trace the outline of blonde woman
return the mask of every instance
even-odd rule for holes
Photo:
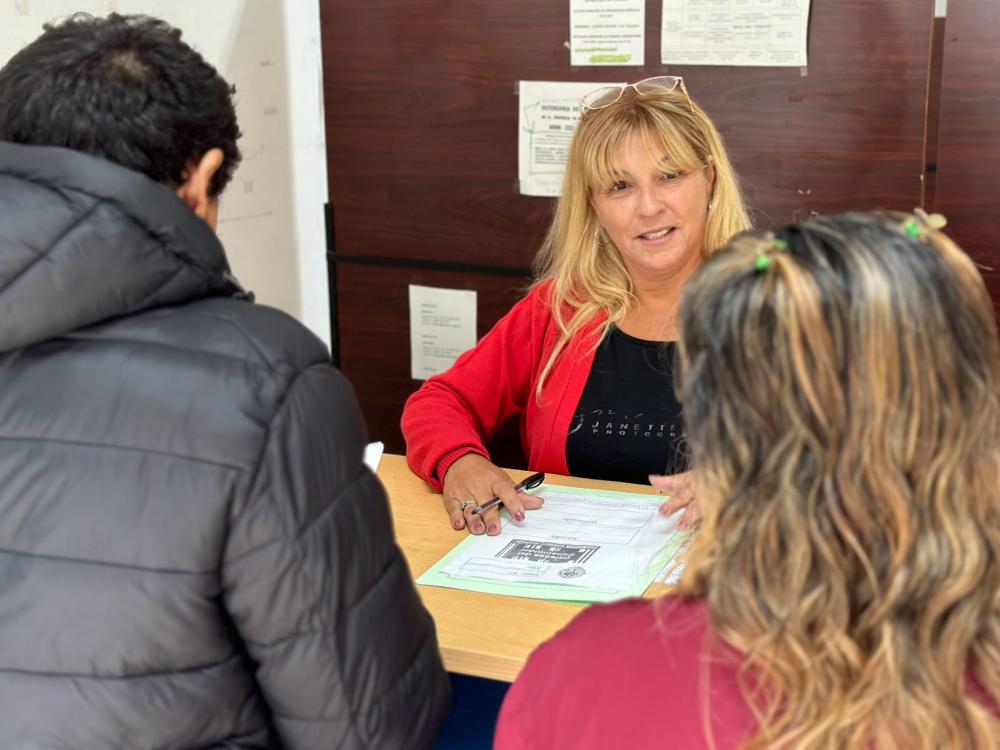
[[[505,421],[518,418],[529,467],[541,471],[646,483],[650,474],[675,474],[685,469],[679,404],[673,394],[671,366],[677,331],[677,307],[683,285],[711,252],[749,224],[740,188],[716,128],[689,96],[679,78],[661,77],[623,86],[605,87],[587,96],[570,151],[562,194],[548,235],[537,259],[537,280],[530,291],[475,348],[461,357],[447,373],[430,379],[407,402],[402,421],[410,468],[443,493],[444,506],[454,528],[495,535],[501,529],[497,510],[475,516],[475,507],[498,496],[516,520],[539,501],[516,492],[508,475],[492,463],[486,446]]]
[[[713,257],[687,286],[682,307],[681,392],[703,525],[678,596],[591,608],[533,655],[507,697],[498,727],[497,750],[532,748],[820,748],[995,749],[1000,745],[1000,342],[989,296],[970,258],[919,216],[851,214],[805,221],[771,234],[742,235]]]

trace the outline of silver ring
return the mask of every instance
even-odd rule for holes
[[[459,510],[464,513],[466,507],[470,505],[474,505],[479,506],[475,499],[471,499],[469,500],[461,501],[459,505]]]

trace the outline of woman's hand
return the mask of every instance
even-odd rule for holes
[[[669,495],[669,499],[659,507],[659,511],[662,515],[669,516],[682,508],[686,509],[678,523],[678,528],[683,531],[689,530],[702,520],[702,514],[694,496],[691,471],[673,475],[650,475],[649,479],[652,486],[665,494]]]
[[[464,527],[477,536],[485,532],[490,536],[500,534],[499,505],[481,514],[473,515],[475,508],[499,496],[510,514],[516,521],[524,521],[525,511],[540,508],[543,502],[541,498],[515,491],[513,482],[505,472],[478,454],[469,453],[451,464],[443,480],[443,502],[454,529],[459,530]]]

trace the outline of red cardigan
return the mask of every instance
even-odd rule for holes
[[[509,418],[519,417],[521,438],[531,470],[567,475],[566,442],[571,421],[586,384],[595,355],[598,330],[605,317],[597,317],[564,350],[547,379],[540,404],[534,393],[541,373],[560,335],[549,301],[551,283],[535,286],[524,299],[518,302],[474,348],[463,354],[447,372],[429,379],[407,400],[402,419],[402,429],[407,445],[407,460],[411,469],[436,489],[441,489],[441,479],[454,461],[471,452],[490,458],[485,446]]]

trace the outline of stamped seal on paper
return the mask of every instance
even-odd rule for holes
[[[586,569],[582,566],[575,566],[569,567],[559,571],[559,576],[568,579],[581,577],[586,574]]]

